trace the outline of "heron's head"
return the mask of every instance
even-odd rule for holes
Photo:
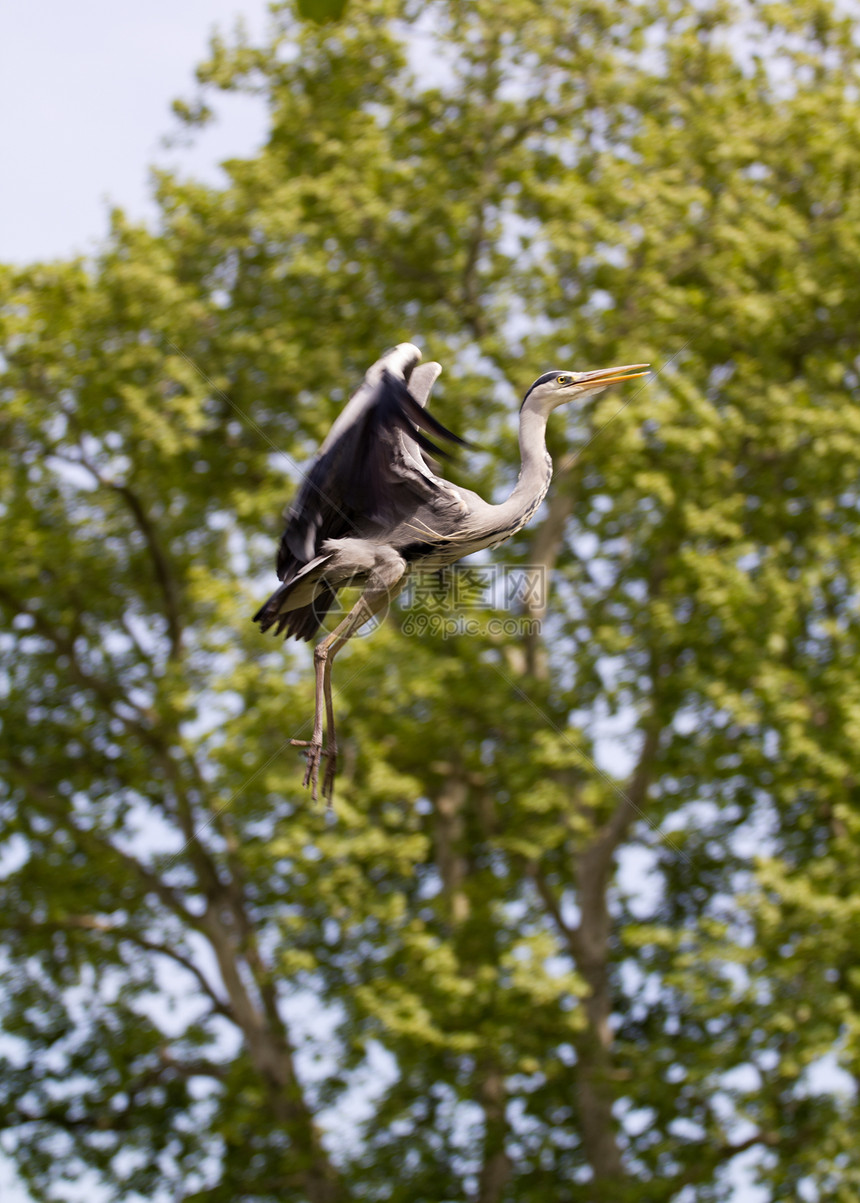
[[[647,375],[648,363],[614,367],[587,372],[575,372],[560,370],[549,371],[540,376],[532,385],[524,397],[523,406],[547,414],[564,403],[577,399],[583,399],[599,392],[613,384]]]

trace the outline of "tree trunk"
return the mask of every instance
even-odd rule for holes
[[[610,923],[606,897],[608,879],[603,848],[598,843],[590,846],[579,858],[578,869],[579,898],[581,917],[578,932],[579,953],[576,965],[590,987],[585,1006],[587,1026],[578,1047],[578,1091],[582,1137],[586,1155],[594,1173],[594,1203],[615,1201],[618,1184],[624,1173],[613,1112],[611,1002],[608,966]]]
[[[488,1060],[482,1068],[478,1096],[483,1109],[485,1126],[483,1156],[476,1198],[476,1203],[498,1203],[511,1174],[512,1164],[505,1147],[508,1133],[506,1113],[507,1092],[504,1075],[494,1061]]]

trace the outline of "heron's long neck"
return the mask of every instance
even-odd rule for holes
[[[500,533],[499,538],[505,538],[514,533],[528,522],[540,505],[548,489],[552,475],[552,464],[546,448],[545,435],[548,413],[529,408],[528,401],[520,414],[519,440],[521,456],[521,470],[514,490],[506,501],[493,507],[493,515]]]

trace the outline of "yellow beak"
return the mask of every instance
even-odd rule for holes
[[[587,385],[592,387],[596,385],[606,386],[648,375],[649,364],[634,364],[596,370],[591,372],[576,374],[575,385]]]

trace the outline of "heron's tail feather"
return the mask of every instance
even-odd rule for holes
[[[289,587],[280,586],[267,600],[253,616],[253,621],[260,624],[261,631],[266,632],[275,622],[281,613],[280,606]]]
[[[280,586],[254,616],[253,621],[259,623],[261,631],[265,632],[274,626],[274,634],[289,638],[294,637],[298,640],[312,640],[322,623],[335,600],[335,592],[325,587],[309,604],[287,610],[282,609],[285,593],[289,591],[289,587]]]
[[[304,567],[300,572],[280,585],[252,618],[264,633],[275,625],[275,634],[302,640],[312,639],[335,600],[336,592],[319,579],[332,556],[324,555]]]
[[[275,634],[279,634],[285,629],[285,638],[294,637],[298,640],[312,641],[335,600],[336,595],[334,591],[325,588],[310,604],[282,615],[278,622]]]

